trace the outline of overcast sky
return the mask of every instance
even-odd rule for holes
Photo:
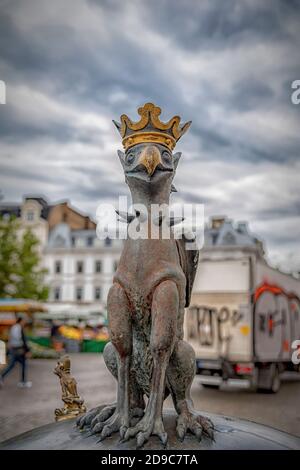
[[[162,118],[167,120],[175,114],[193,122],[189,131],[178,144],[177,149],[183,152],[175,182],[178,191],[172,200],[204,203],[206,216],[225,214],[236,220],[248,220],[252,231],[265,241],[270,260],[285,269],[300,270],[300,126],[300,107],[291,103],[291,82],[300,78],[300,2],[289,0],[200,0],[153,0],[149,1],[93,0],[0,0],[0,78],[7,84],[7,105],[0,105],[0,127],[1,189],[6,201],[20,201],[25,193],[44,194],[51,202],[67,198],[77,208],[94,216],[100,201],[116,202],[118,194],[127,194],[123,173],[116,154],[121,145],[120,138],[111,121],[124,113],[137,120],[136,108],[150,100],[163,108]]]

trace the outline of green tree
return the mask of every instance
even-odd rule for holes
[[[21,237],[19,230],[20,226],[18,222],[15,218],[0,218],[0,297],[23,298],[38,300],[47,300],[49,292],[48,288],[44,283],[44,277],[47,271],[41,267],[40,260],[40,256],[38,251],[39,241],[29,229],[24,232]]]

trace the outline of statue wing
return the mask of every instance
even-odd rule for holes
[[[186,244],[188,241],[183,235],[182,239],[176,239],[176,243],[180,261],[180,264],[186,278],[186,296],[185,307],[188,307],[190,303],[191,295],[194,281],[198,264],[199,254],[199,250],[186,250]]]

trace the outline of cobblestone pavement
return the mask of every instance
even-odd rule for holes
[[[273,426],[277,428],[300,436],[300,381],[290,377],[284,382],[279,393],[275,395],[257,394],[242,390],[216,390],[204,389],[200,386],[196,376],[192,389],[192,395],[197,409],[215,413],[243,418]],[[15,370],[6,378],[4,386],[0,391],[0,441],[26,431],[54,420],[54,408],[61,407],[60,394],[60,389],[58,378],[52,373],[56,360],[35,360],[29,361],[29,378],[33,383],[32,389],[19,389],[15,386],[19,378],[19,370]],[[115,401],[116,389],[116,383],[106,368],[102,356],[98,354],[73,354],[72,359],[72,372],[77,380],[79,393],[85,400],[86,404],[89,409],[101,403],[109,403]],[[166,406],[172,406],[171,399],[166,400]]]

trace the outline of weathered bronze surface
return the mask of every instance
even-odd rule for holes
[[[59,421],[76,417],[81,414],[86,412],[86,408],[84,404],[84,400],[79,397],[77,390],[77,384],[75,378],[71,376],[70,371],[71,364],[70,363],[70,359],[68,356],[64,356],[57,364],[53,372],[59,377],[62,391],[62,400],[64,403],[64,407],[60,409],[55,409],[55,420]]]
[[[192,434],[187,435],[183,443],[179,441],[175,431],[176,425],[176,411],[166,409],[163,416],[165,428],[168,434],[168,450],[180,455],[186,450],[287,450],[300,450],[300,438],[270,427],[244,420],[218,415],[205,415],[210,417],[215,425],[215,440],[203,439],[199,442]],[[99,443],[97,435],[91,435],[87,432],[80,433],[75,429],[73,419],[59,423],[52,423],[45,426],[39,427],[4,442],[0,442],[0,450],[96,450],[99,454],[98,458],[101,466],[101,451],[119,450],[121,455],[126,455],[127,450],[135,450],[135,440],[124,442],[120,441],[118,434],[114,434],[111,438]],[[152,437],[144,446],[144,450],[157,450],[162,449],[158,437]],[[201,465],[199,458],[197,463]]]
[[[107,366],[118,382],[117,403],[104,407],[98,407],[77,420],[79,427],[89,426],[92,433],[100,433],[101,440],[115,432],[119,432],[122,440],[136,438],[137,447],[142,447],[151,435],[157,435],[165,446],[168,438],[164,426],[162,416],[163,401],[171,393],[177,415],[176,430],[179,439],[183,440],[189,430],[199,441],[203,435],[213,438],[213,426],[211,421],[195,411],[190,394],[190,387],[195,374],[195,359],[194,350],[183,338],[184,308],[189,305],[191,291],[197,266],[198,252],[185,250],[185,239],[177,240],[173,237],[165,239],[160,235],[158,239],[151,238],[134,240],[128,237],[125,243],[118,267],[108,297],[108,316],[111,342],[104,349],[104,358]],[[146,207],[146,215],[136,210],[135,215],[122,215],[129,225],[146,216],[150,228],[153,216],[153,204],[169,205],[170,194],[174,189],[172,183],[181,153],[171,154],[175,144],[191,124],[179,126],[180,119],[177,115],[164,124],[159,119],[161,109],[148,102],[138,110],[142,120],[135,124],[125,115],[121,115],[121,124],[115,123],[122,137],[126,153],[117,152],[131,193],[133,204]],[[156,223],[169,216],[166,211]],[[168,219],[169,227],[177,222],[173,219]],[[144,397],[148,398],[146,405]]]

